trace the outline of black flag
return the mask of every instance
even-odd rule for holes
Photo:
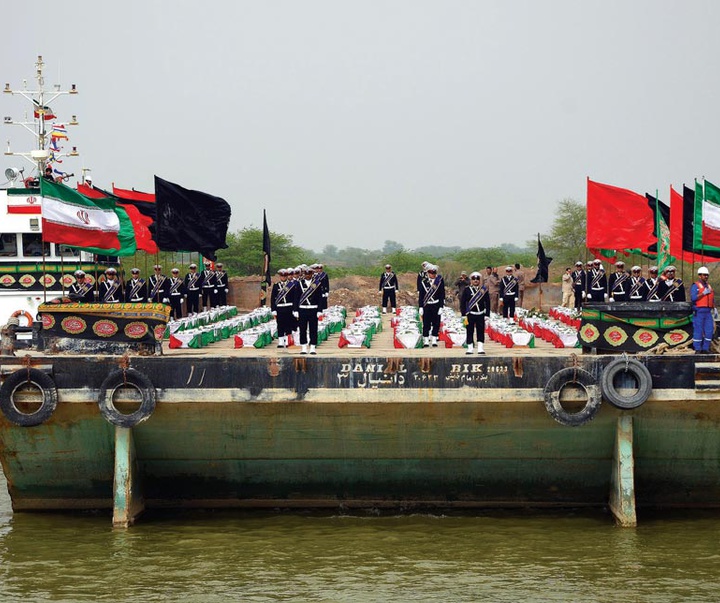
[[[224,199],[202,192],[190,190],[155,176],[155,183],[157,214],[156,239],[159,249],[165,251],[184,251],[197,252],[216,262],[216,250],[227,248],[226,238],[231,212],[230,206]]]
[[[263,242],[264,264],[263,272],[264,276],[264,280],[261,284],[260,303],[261,306],[266,305],[267,295],[267,290],[271,280],[270,264],[271,258],[271,243],[269,230],[267,224],[266,213],[263,209]]]
[[[538,270],[536,276],[529,282],[536,283],[541,283],[548,282],[549,274],[549,265],[553,259],[545,255],[545,252],[538,233],[538,247],[537,254],[538,262]]]

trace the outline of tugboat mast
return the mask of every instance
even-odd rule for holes
[[[2,93],[21,96],[33,104],[33,113],[34,119],[30,120],[26,113],[23,121],[15,121],[9,116],[4,117],[4,125],[20,125],[31,133],[36,139],[36,148],[29,152],[13,152],[10,148],[10,140],[7,141],[7,149],[4,154],[8,156],[20,156],[31,162],[38,170],[38,174],[42,175],[51,155],[51,151],[48,147],[48,136],[46,120],[46,114],[52,110],[48,106],[61,96],[78,93],[76,85],[72,84],[70,90],[61,90],[59,83],[54,85],[52,90],[46,90],[43,69],[45,65],[41,55],[37,57],[35,78],[37,82],[37,90],[27,90],[27,80],[23,80],[23,89],[19,90],[10,89],[10,84],[6,83]],[[55,157],[78,156],[77,148],[73,146],[70,152],[53,154]],[[78,125],[77,117],[73,115],[68,125]]]

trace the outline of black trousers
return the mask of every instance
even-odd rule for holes
[[[187,294],[187,309],[188,313],[198,313],[200,292],[199,291],[189,291]]]
[[[317,345],[318,323],[318,319],[317,315],[318,309],[305,309],[299,308],[300,345],[308,344],[308,331],[309,333],[309,343],[312,345]]]
[[[423,337],[434,336],[438,336],[439,332],[440,322],[439,310],[440,308],[439,304],[429,304],[424,307],[423,314]]]
[[[384,288],[382,298],[382,308],[386,308],[389,300],[392,309],[396,309],[396,292],[395,288],[387,289]]]
[[[181,304],[182,296],[169,296],[170,303],[169,304],[171,308],[171,317],[177,319],[182,318],[182,308]]]
[[[581,285],[580,287],[573,287],[574,295],[574,306],[576,309],[580,309],[584,300],[582,296],[584,289]]]
[[[288,335],[294,330],[295,324],[295,320],[292,314],[292,306],[285,309],[279,308],[277,311],[277,316],[276,318],[278,330],[278,336],[281,337]]]
[[[484,343],[485,337],[485,315],[472,314],[468,313],[466,316],[468,323],[466,327],[466,331],[467,335],[466,340],[467,345],[472,345],[474,342],[472,337],[476,334],[478,343]]]
[[[202,304],[204,308],[209,308],[213,306],[213,288],[202,288]]]
[[[503,318],[513,318],[515,313],[515,308],[516,304],[514,296],[503,296]]]

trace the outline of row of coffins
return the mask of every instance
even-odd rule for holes
[[[375,334],[382,331],[382,320],[380,308],[376,306],[364,306],[356,311],[353,321],[348,325],[342,329],[338,343],[338,347],[360,348],[364,346],[370,349],[372,340]]]
[[[259,308],[241,316],[235,306],[224,306],[216,308],[174,321],[169,322],[166,331],[170,349],[187,348],[201,348],[211,344],[237,335],[242,332],[270,333],[268,343],[277,335],[277,328],[269,308]]]
[[[260,325],[237,334],[234,341],[234,347],[239,348],[252,346],[256,348],[261,348],[269,344],[278,337],[276,320],[272,320],[265,325]],[[345,324],[346,316],[346,309],[342,306],[329,306],[318,318],[318,345],[328,339],[330,335],[341,331]],[[292,347],[300,343],[300,332],[298,327],[288,337],[287,347]]]
[[[559,306],[555,306],[550,309],[548,313],[550,317],[558,320],[568,325],[573,327],[577,330],[580,328],[582,316],[582,309],[570,308]]]
[[[519,308],[516,311],[516,318],[518,325],[527,331],[558,348],[580,347],[578,332],[579,325],[570,324],[552,316],[565,315],[561,312],[549,313],[549,316]]]

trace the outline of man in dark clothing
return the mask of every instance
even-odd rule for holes
[[[396,274],[392,270],[392,266],[389,264],[385,264],[385,272],[381,275],[379,285],[379,290],[382,294],[382,312],[387,314],[387,307],[389,301],[392,313],[394,314],[396,310],[396,291],[399,290],[399,286]]]
[[[461,313],[465,318],[465,323],[467,335],[466,339],[467,347],[466,354],[473,354],[473,341],[475,333],[477,337],[477,354],[484,354],[485,317],[490,315],[490,297],[489,292],[486,286],[482,284],[482,275],[478,272],[473,272],[470,276],[470,285],[463,290],[463,294],[460,300],[460,307]]]
[[[439,332],[440,322],[439,309],[444,307],[445,293],[444,279],[438,273],[438,267],[431,264],[427,266],[427,279],[422,281],[421,285],[422,289],[419,295],[419,311],[423,321],[423,347],[427,347],[431,345],[437,348],[437,339]]]

